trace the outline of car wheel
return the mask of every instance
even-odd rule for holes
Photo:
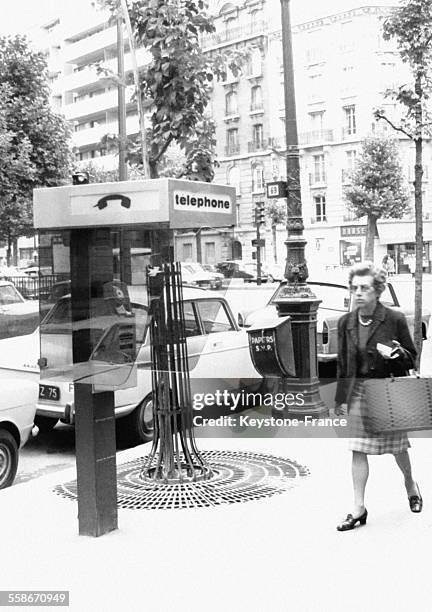
[[[128,415],[117,420],[117,429],[119,437],[122,443],[131,446],[141,444],[150,441],[153,437],[154,426],[153,425],[153,400],[151,393]]]
[[[41,433],[45,433],[50,431],[54,428],[57,423],[58,419],[44,416],[39,416],[37,415],[34,420],[34,423],[38,428]]]
[[[18,446],[16,440],[9,431],[4,430],[0,430],[0,489],[1,489],[11,486],[14,480],[17,471],[18,463]]]

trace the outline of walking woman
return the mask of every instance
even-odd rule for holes
[[[352,511],[336,528],[340,531],[352,530],[357,524],[365,525],[368,515],[364,499],[366,485],[369,473],[368,455],[394,454],[397,465],[403,473],[410,508],[412,512],[421,512],[423,503],[418,486],[413,478],[408,450],[410,444],[406,433],[374,434],[368,432],[363,384],[366,378],[385,378],[391,375],[404,376],[414,365],[416,354],[404,314],[388,308],[379,302],[379,298],[385,288],[386,272],[374,266],[373,262],[362,262],[353,266],[349,273],[349,285],[355,301],[355,309],[342,317],[338,324],[338,377],[335,404],[335,413],[339,415],[344,413],[347,404],[350,424],[353,437],[349,442],[349,447],[352,452],[352,474],[354,493],[354,505]]]

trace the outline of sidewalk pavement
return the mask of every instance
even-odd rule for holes
[[[429,611],[432,597],[429,562],[432,545],[432,483],[430,477],[432,440],[413,438],[412,461],[424,500],[424,512],[417,515],[410,512],[401,476],[391,456],[370,457],[371,473],[367,491],[368,525],[340,534],[334,527],[351,509],[350,455],[344,439],[225,439],[199,438],[196,443],[201,450],[221,449],[260,452],[295,460],[310,469],[310,475],[296,480],[293,488],[282,494],[257,501],[199,509],[177,510],[119,510],[119,529],[99,538],[78,536],[77,504],[54,493],[53,486],[75,479],[75,469],[59,472],[0,491],[2,565],[0,581],[2,590],[70,590],[70,610],[81,612],[141,611],[160,612],[208,612],[224,610],[228,612],[314,612],[343,612]],[[146,445],[117,453],[118,465],[144,455],[151,449]]]

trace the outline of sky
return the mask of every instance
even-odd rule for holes
[[[50,18],[54,11],[66,3],[76,2],[76,0],[0,0],[0,35],[23,33],[27,33],[32,27],[42,23]],[[293,24],[360,6],[373,5],[396,5],[398,0],[298,0],[291,0],[291,19]]]

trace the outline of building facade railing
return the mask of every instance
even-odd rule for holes
[[[264,33],[267,29],[267,21],[261,20],[256,22],[227,29],[227,30],[203,36],[201,42],[203,49],[221,44],[230,42],[234,40],[241,39],[247,37],[251,37],[252,35]]]

